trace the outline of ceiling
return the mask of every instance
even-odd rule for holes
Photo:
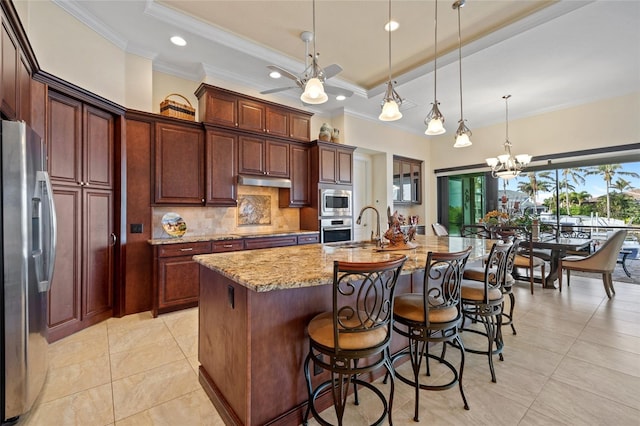
[[[509,94],[509,119],[516,119],[640,91],[640,1],[468,0],[461,13],[463,99],[463,114],[471,130],[504,121],[505,115],[503,96]],[[274,64],[300,75],[305,67],[305,45],[299,34],[313,29],[312,0],[240,1],[134,0],[122,1],[52,0],[125,51],[153,59],[154,69],[197,81],[225,81],[248,88],[256,92],[295,85],[290,79],[269,79],[267,65]],[[316,0],[316,45],[320,66],[338,63],[344,71],[327,81],[333,86],[353,91],[354,95],[344,101],[331,100],[310,110],[327,114],[341,111],[376,121],[389,72],[389,34],[382,28],[388,19],[389,2],[382,0]],[[421,135],[425,128],[423,121],[434,98],[434,1],[394,0],[391,4],[391,17],[400,23],[399,29],[391,33],[392,78],[397,81],[396,90],[405,101],[402,107],[403,119],[386,124]],[[461,113],[459,77],[457,12],[450,1],[438,1],[437,93],[448,134],[454,134]],[[303,108],[298,88],[263,97]],[[187,47],[177,47],[168,42],[171,35],[179,35],[187,40]]]

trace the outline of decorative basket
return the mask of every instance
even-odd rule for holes
[[[160,114],[165,116],[183,119],[193,121],[195,121],[195,110],[187,98],[181,95],[176,93],[171,94],[167,95],[160,105]],[[172,96],[177,96],[183,99],[187,103],[185,104],[176,102],[167,98]]]

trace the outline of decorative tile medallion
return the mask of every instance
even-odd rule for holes
[[[267,195],[240,195],[238,201],[238,225],[267,225],[271,224],[271,196]]]

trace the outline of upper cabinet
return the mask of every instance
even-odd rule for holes
[[[289,178],[289,142],[276,141],[252,136],[239,135],[239,174],[265,175],[277,177]]]
[[[195,93],[199,100],[199,120],[208,124],[231,127],[251,132],[266,134],[270,136],[301,141],[309,142],[311,113],[291,108],[205,84],[201,84]]]
[[[31,125],[30,102],[31,67],[18,41],[18,37],[14,34],[4,14],[2,14],[1,19],[0,50],[0,111],[4,117],[13,120],[23,120]]]
[[[394,202],[399,203],[422,204],[422,182],[421,169],[422,161],[396,156],[394,156],[393,163],[393,184]]]
[[[319,175],[318,182],[323,183],[352,185],[352,175],[353,153],[354,148],[332,143],[328,143],[317,141]]]
[[[206,205],[213,206],[237,206],[237,174],[238,136],[233,132],[207,127],[206,134]]]

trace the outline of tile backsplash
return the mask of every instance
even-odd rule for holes
[[[266,225],[239,225],[238,218],[238,207],[196,207],[180,206],[152,207],[153,238],[169,238],[168,234],[163,230],[161,222],[163,215],[169,212],[175,212],[183,218],[187,226],[186,236],[195,236],[217,234],[254,234],[283,231],[299,231],[299,208],[279,208],[279,192],[278,188],[248,186],[238,185],[238,195],[268,195],[271,199],[271,223]]]

